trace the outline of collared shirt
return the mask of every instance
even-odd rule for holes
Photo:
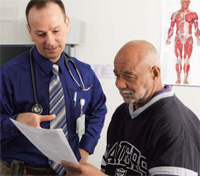
[[[9,119],[10,118],[15,119],[19,113],[30,112],[33,105],[35,104],[34,99],[32,81],[30,67],[30,52],[26,52],[18,56],[5,64],[1,68],[1,74],[0,83],[1,87],[0,100],[0,115],[1,133],[0,137],[1,143],[1,159],[11,163],[13,158],[23,160],[27,164],[36,167],[49,167],[47,158],[16,128]],[[95,74],[89,65],[79,61],[75,57],[73,59],[77,66],[86,87],[93,83],[93,85],[89,91],[82,91],[73,80],[65,65],[64,58],[64,52],[57,63],[60,67],[59,74],[63,87],[65,99],[67,128],[68,130],[68,141],[78,160],[80,159],[79,147],[80,148],[84,149],[90,153],[93,153],[95,147],[98,141],[104,123],[105,115],[107,111],[105,104],[106,98],[102,90],[102,88]],[[41,56],[35,47],[33,50],[33,61],[35,78],[38,103],[43,107],[43,111],[42,115],[46,115],[49,114],[49,83],[52,76],[52,67],[53,63],[48,59]],[[83,108],[83,112],[86,116],[86,131],[79,144],[79,139],[76,133],[76,120],[80,115],[81,108],[79,103],[80,99],[85,99],[85,104]],[[67,62],[71,71],[77,81],[81,84],[80,80],[71,62]],[[41,122],[41,127],[49,129],[50,125],[50,122]],[[77,95],[75,103],[74,101],[75,91]]]

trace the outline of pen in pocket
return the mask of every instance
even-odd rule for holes
[[[76,90],[74,93],[74,101],[73,99],[74,103],[74,107],[76,107],[77,94]]]

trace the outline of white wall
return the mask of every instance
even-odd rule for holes
[[[66,0],[65,3],[68,15],[75,18],[79,18],[86,22],[86,36],[84,45],[79,46],[76,48],[77,58],[91,64],[112,64],[115,55],[121,46],[130,40],[137,39],[144,39],[153,43],[160,52],[161,15],[161,0]],[[117,106],[123,102],[115,86],[115,79],[106,79],[100,78],[101,82],[107,98],[108,113],[106,117],[105,125],[101,135],[102,136],[95,150],[95,153],[89,157],[89,162],[100,168],[101,158],[105,150],[106,140],[106,131],[112,115]],[[199,106],[200,94],[200,87],[192,87],[174,86],[173,89],[178,97],[190,108],[195,112],[198,117],[200,117],[200,110]]]

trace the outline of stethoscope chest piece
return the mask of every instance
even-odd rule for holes
[[[43,109],[41,105],[37,104],[35,104],[32,108],[32,112],[34,113],[41,114],[43,111]]]

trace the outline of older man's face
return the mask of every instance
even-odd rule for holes
[[[152,91],[153,87],[153,79],[151,73],[151,69],[146,65],[141,64],[139,59],[137,53],[132,52],[128,53],[128,52],[121,55],[117,55],[115,58],[114,65],[114,73],[116,77],[116,86],[119,90],[119,91],[125,102],[130,103],[134,103],[135,106],[138,107],[142,106],[148,101]]]

